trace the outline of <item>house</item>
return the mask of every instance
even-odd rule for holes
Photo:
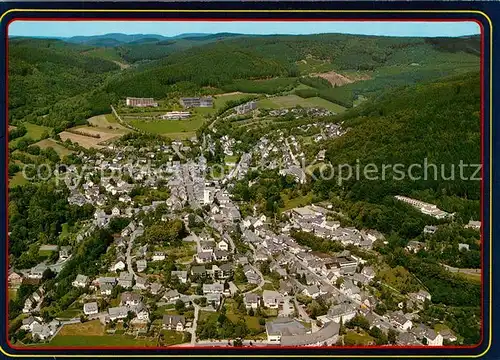
[[[224,285],[219,283],[214,283],[216,284],[203,284],[203,293],[204,295],[211,294],[222,294],[224,291]]]
[[[41,319],[33,317],[34,316],[29,316],[29,317],[22,320],[22,322],[21,329],[27,331],[32,331],[33,327],[36,324],[41,324]]]
[[[248,283],[253,284],[259,284],[261,280],[260,276],[257,273],[250,265],[244,265],[243,269],[248,282]]]
[[[470,220],[467,225],[465,225],[466,228],[470,228],[478,230],[482,229],[481,228],[481,221],[476,221]]]
[[[251,308],[256,309],[259,307],[261,298],[260,297],[258,294],[252,293],[246,293],[244,296],[244,303],[247,310]]]
[[[376,275],[376,274],[373,268],[369,266],[366,267],[365,266],[361,272],[362,276],[363,275],[371,281],[372,280],[373,280]]]
[[[149,282],[148,279],[143,277],[138,276],[135,278],[135,282],[134,289],[142,290],[146,290],[149,286]]]
[[[151,283],[150,290],[151,294],[156,295],[163,291],[163,287],[160,283],[156,282],[155,281],[152,285]]]
[[[110,267],[110,271],[112,272],[116,272],[124,270],[126,268],[126,264],[123,261],[119,260]]]
[[[171,273],[171,277],[172,277],[176,276],[182,284],[187,282],[188,275],[187,271],[172,271]]]
[[[264,304],[265,307],[277,309],[279,306],[283,301],[283,297],[279,292],[275,291],[268,290],[264,290],[262,296]]]
[[[71,254],[71,246],[61,246],[59,252],[59,258],[61,261],[69,258]]]
[[[75,277],[77,278],[72,282],[72,286],[75,287],[79,287],[84,288],[88,285],[89,281],[88,277],[84,275],[79,274]]]
[[[220,294],[208,294],[206,295],[207,303],[210,304],[215,310],[216,308],[217,310],[221,303],[222,295]]]
[[[359,287],[355,285],[351,279],[347,279],[340,285],[340,289],[346,296],[353,297],[360,297],[360,291]]]
[[[200,264],[206,263],[210,263],[212,260],[212,252],[204,251],[206,252],[199,252],[195,257],[196,262]]]
[[[400,332],[398,335],[396,342],[396,345],[421,345],[413,334],[406,332]]]
[[[214,251],[215,247],[215,243],[212,241],[201,241],[200,244],[201,252],[210,252],[210,253]]]
[[[227,241],[223,240],[222,240],[217,243],[217,248],[220,250],[224,251],[228,251],[229,249],[229,245]]]
[[[164,315],[163,318],[163,329],[179,331],[180,332],[184,331],[186,321],[184,316],[178,315]]]
[[[425,243],[424,243],[417,241],[411,240],[413,241],[409,241],[406,247],[406,249],[410,252],[416,253],[417,252],[422,249],[425,249]]]
[[[180,299],[180,295],[178,291],[174,289],[168,289],[163,296],[163,300],[164,299],[168,302],[174,302]]]
[[[424,302],[426,301],[424,300],[431,300],[431,296],[427,291],[423,290],[419,290],[419,291],[416,295],[417,300]]]
[[[124,288],[131,288],[133,285],[133,274],[126,272],[122,271],[124,272],[121,272],[119,277],[118,280],[118,285],[119,285]]]
[[[152,257],[152,261],[162,261],[166,259],[164,258],[166,258],[164,253],[162,252],[154,252]]]
[[[128,306],[128,307],[132,306],[136,306],[140,304],[142,299],[141,295],[130,292],[125,292],[121,294],[121,298],[120,305],[123,306]]]
[[[31,269],[29,275],[28,273],[28,278],[35,279],[42,279],[43,275],[43,274],[48,267],[46,264],[42,263],[40,263]]]
[[[100,293],[101,295],[110,296],[112,292],[114,286],[109,283],[105,283],[101,286],[100,287]]]
[[[147,322],[145,323],[149,322],[149,313],[146,307],[143,303],[140,303],[134,310],[134,311],[136,315],[136,322],[143,322],[141,323]]]
[[[425,333],[424,335],[424,339],[426,339],[427,345],[430,346],[442,346],[443,344],[443,336],[439,333],[432,329],[428,329]]]
[[[141,260],[136,261],[137,271],[140,273],[145,271],[147,267],[147,261],[145,259],[141,259]]]
[[[459,251],[464,250],[468,251],[470,250],[469,245],[470,244],[459,243],[458,246]]]
[[[393,324],[400,330],[403,331],[407,331],[412,328],[413,325],[411,320],[410,320],[404,316],[403,312],[399,310],[399,311],[394,312],[390,315],[390,319],[391,319]]]
[[[434,234],[437,230],[438,229],[437,226],[426,225],[424,228],[424,234]]]
[[[116,278],[112,277],[101,277],[97,279],[97,282],[99,285],[101,287],[106,284],[108,285],[115,286],[117,282]]]
[[[213,253],[213,257],[215,261],[227,261],[229,257],[229,253],[227,251],[221,250],[215,250]]]
[[[212,269],[214,272],[214,278],[221,279],[226,279],[232,276],[233,274],[233,269],[234,267],[232,263],[225,263],[218,267],[215,265],[213,265]]]
[[[108,309],[108,316],[111,321],[122,319],[126,318],[128,314],[128,308],[124,306],[121,306],[117,307],[113,307]]]
[[[454,342],[457,341],[457,338],[455,334],[449,329],[446,328],[439,331],[439,332],[443,338],[443,341],[446,340],[450,342]]]
[[[85,303],[83,307],[83,311],[85,315],[94,315],[98,313],[98,306],[97,302],[91,302],[89,303]]]
[[[315,299],[321,295],[320,292],[320,290],[317,285],[312,285],[307,287],[302,291],[302,295],[303,294],[314,299]]]
[[[267,339],[269,344],[275,343],[280,344],[282,336],[293,336],[299,338],[307,333],[308,330],[305,328],[303,324],[296,320],[282,317],[266,323],[266,329]]]
[[[342,320],[344,324],[348,321],[355,317],[357,313],[356,309],[352,303],[348,302],[332,306],[328,311],[327,316],[331,321],[338,323]]]
[[[8,281],[9,287],[13,288],[17,288],[22,284],[23,280],[23,276],[18,273],[15,272],[11,272],[8,277]]]
[[[207,273],[207,271],[205,267],[203,266],[194,266],[192,267],[191,268],[191,276],[196,277],[206,277]]]

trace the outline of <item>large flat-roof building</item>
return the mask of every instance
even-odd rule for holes
[[[165,114],[160,116],[161,119],[166,120],[176,120],[187,119],[191,116],[190,112],[174,111],[170,111],[172,112],[168,112]]]
[[[153,98],[143,98],[127,97],[126,100],[126,104],[127,106],[140,107],[148,107],[150,106],[155,107],[159,106],[158,105],[157,101],[156,103]]]
[[[180,103],[184,108],[201,107],[212,107],[213,105],[213,98],[211,97],[185,97],[187,98],[182,98],[180,99]]]

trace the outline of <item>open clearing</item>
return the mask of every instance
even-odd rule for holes
[[[341,74],[334,71],[328,71],[330,72],[318,73],[313,73],[309,76],[315,77],[319,77],[324,79],[328,81],[333,86],[341,86],[349,84],[358,81],[367,80],[371,78],[365,74],[357,74],[353,73],[352,76],[346,76]]]
[[[300,97],[296,95],[288,95],[284,96],[273,97],[264,99],[258,101],[258,106],[261,108],[270,108],[274,109],[279,108],[291,108],[296,106],[307,107],[320,107],[338,113],[342,112],[346,109],[341,106],[328,101],[318,97],[314,97],[305,99]]]
[[[28,123],[23,123],[27,131],[27,133],[23,136],[9,141],[9,145],[13,145],[21,139],[26,138],[30,138],[36,141],[40,139],[44,133],[45,132],[50,132],[51,128],[34,124]]]
[[[94,320],[83,323],[65,325],[60,331],[58,335],[61,336],[70,336],[74,335],[77,336],[81,336],[84,334],[87,336],[99,336],[104,335],[104,328],[102,324],[101,324],[99,320]]]
[[[70,150],[58,143],[54,140],[50,138],[39,141],[39,142],[32,144],[38,146],[42,149],[52,148],[55,150],[57,154],[61,156],[65,156],[70,154],[74,152]]]
[[[109,128],[122,130],[126,131],[130,131],[129,130],[117,122],[113,115],[109,114],[105,114],[107,115],[99,115],[88,119],[87,121],[94,126],[98,126],[96,127],[101,128],[109,129]]]
[[[170,137],[174,134],[179,133],[189,133],[194,134],[195,131],[203,125],[204,119],[200,117],[196,117],[188,120],[130,120],[131,125],[141,130],[156,134],[166,135]]]
[[[109,141],[109,140],[117,138],[128,132],[128,130],[116,129],[101,128],[85,126],[80,126],[71,129],[83,133],[81,134],[76,134],[68,131],[64,131],[58,134],[64,142],[69,138],[73,143],[77,143],[81,146],[87,148],[101,148],[103,147],[102,143]],[[94,137],[94,135],[99,135],[99,137]],[[84,135],[87,134],[88,136]]]
[[[8,186],[12,188],[13,187],[26,184],[29,181],[23,176],[22,171],[18,172],[13,176],[13,177],[8,180]]]

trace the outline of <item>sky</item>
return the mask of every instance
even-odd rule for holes
[[[9,27],[9,36],[65,37],[99,35],[110,33],[139,34],[156,34],[166,36],[173,36],[185,33],[214,33],[225,32],[249,34],[303,34],[336,33],[389,36],[420,36],[425,37],[448,36],[459,36],[480,34],[479,24],[470,21],[452,22],[379,22],[370,21],[366,22],[327,21],[319,22],[284,22],[270,21],[266,22],[218,21],[126,21],[13,21]]]

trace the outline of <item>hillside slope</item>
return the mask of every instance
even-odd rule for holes
[[[472,217],[479,219],[480,182],[476,180],[467,180],[461,179],[459,164],[461,160],[465,164],[480,164],[480,77],[478,71],[462,75],[402,88],[373,99],[369,102],[344,114],[340,119],[349,130],[347,134],[326,144],[327,158],[333,165],[346,164],[355,165],[358,160],[362,168],[360,180],[352,179],[344,181],[339,188],[336,179],[329,181],[317,181],[315,185],[318,192],[327,193],[333,188],[341,189],[348,200],[355,201],[362,200],[374,203],[382,203],[385,197],[400,194],[404,194],[437,203],[450,212],[458,211],[466,222]],[[371,180],[363,176],[363,165],[374,164],[378,169],[379,180]],[[384,181],[381,168],[383,164],[393,166],[397,164],[405,172],[404,179],[398,180],[401,176],[392,168],[387,168]],[[475,173],[476,168],[466,167],[463,172],[463,178],[469,178]],[[425,158],[428,164],[435,164],[437,168],[428,167],[427,178],[423,169]],[[416,164],[411,171],[412,179],[409,175],[409,166]],[[455,178],[448,180],[453,171]]]

